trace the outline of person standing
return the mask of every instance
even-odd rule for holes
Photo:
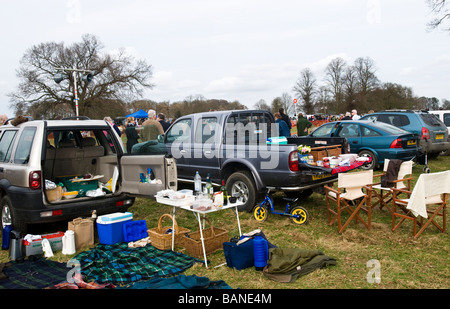
[[[155,110],[151,109],[148,112],[148,119],[142,123],[142,127],[141,136],[142,141],[156,140],[157,139],[159,134],[164,134],[164,131],[162,126],[156,119],[156,114]]]
[[[105,119],[104,120],[108,122],[114,129],[117,133],[119,137],[123,134],[122,133],[120,129],[118,127],[114,122],[111,117],[107,116],[103,118]]]
[[[346,112],[345,115],[341,120],[352,120],[351,115],[351,113],[350,112]]]
[[[290,137],[291,135],[290,129],[288,127],[286,123],[282,118],[281,114],[277,112],[277,113],[274,114],[275,120],[276,118],[276,123],[278,124],[279,136]]]
[[[297,125],[297,135],[300,136],[304,136],[309,134],[308,130],[312,127],[312,123],[304,117],[302,113],[300,113],[298,114]]]
[[[136,144],[138,143],[139,136],[136,130],[136,122],[134,118],[135,117],[128,117],[127,119],[125,132],[127,139],[126,148],[127,146],[127,152],[131,154],[132,147]]]
[[[280,108],[279,111],[280,114],[282,119],[283,120],[285,121],[289,129],[290,131],[292,127],[292,125],[290,119],[288,115],[284,114],[284,109],[282,108]]]
[[[170,124],[169,123],[165,121],[165,115],[163,113],[159,113],[157,117],[158,122],[160,123],[165,133],[170,126]]]
[[[356,109],[353,109],[352,112],[352,120],[358,120],[362,117],[360,116],[359,116]]]

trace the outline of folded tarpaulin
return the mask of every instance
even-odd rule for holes
[[[332,265],[336,265],[336,260],[332,257],[324,255],[320,250],[314,250],[291,248],[273,248],[269,250],[269,258],[267,266],[264,268],[263,272],[265,276],[275,281],[288,283],[293,282],[299,277],[308,274],[317,269]]]
[[[206,277],[201,277],[194,275],[189,276],[183,275],[179,275],[174,277],[166,278],[158,278],[150,280],[135,282],[125,286],[117,287],[119,289],[231,289],[231,287],[222,280],[216,281],[210,281],[210,279]]]
[[[191,267],[195,263],[203,261],[178,252],[160,250],[150,245],[143,247],[133,248],[129,248],[127,242],[123,242],[112,245],[99,244],[95,248],[81,253],[72,259],[80,261],[81,272],[87,279],[102,283],[108,282],[113,283],[129,283],[141,280],[147,280],[162,277],[172,276],[180,273]]]

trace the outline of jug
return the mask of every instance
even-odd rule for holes
[[[63,246],[62,253],[66,255],[71,255],[75,253],[76,252],[75,247],[75,240],[74,231],[70,230],[67,230],[62,238],[62,244]]]
[[[254,258],[254,265],[257,271],[258,270],[263,270],[263,269],[267,264],[267,262],[269,258],[269,252],[268,243],[266,239],[265,239],[261,236],[256,236],[253,240]]]
[[[14,261],[22,258],[22,246],[23,238],[21,237],[21,233],[18,231],[12,230],[10,233],[10,244],[9,248],[10,260]]]

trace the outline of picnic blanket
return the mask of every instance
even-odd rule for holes
[[[201,277],[194,275],[189,276],[183,275],[178,275],[173,277],[167,278],[158,278],[150,280],[144,281],[135,282],[123,287],[118,287],[118,289],[231,289],[231,287],[222,280],[212,281],[206,277]]]
[[[36,258],[32,257],[19,262],[17,261],[13,261],[3,264],[3,278],[0,282],[0,289],[43,289],[58,283],[66,279],[68,271],[72,268],[67,267],[66,263],[61,263],[41,258]]]
[[[343,172],[346,172],[360,167],[366,163],[370,163],[372,159],[369,156],[367,160],[356,161],[348,165],[342,166],[338,166],[334,168],[331,169],[331,175]]]
[[[100,244],[90,250],[78,254],[74,259],[80,262],[81,273],[86,280],[94,280],[95,282],[102,283],[126,284],[140,280],[147,280],[159,277],[166,277],[178,274],[193,266],[196,262],[203,263],[198,259],[181,253],[168,250],[160,250],[150,245],[143,247],[129,248],[127,242],[122,242],[112,245],[108,245]]]

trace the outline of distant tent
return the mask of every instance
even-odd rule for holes
[[[129,116],[136,118],[148,118],[148,113],[141,109],[141,110],[138,111],[134,113],[127,115],[125,116],[127,117],[131,117]]]

